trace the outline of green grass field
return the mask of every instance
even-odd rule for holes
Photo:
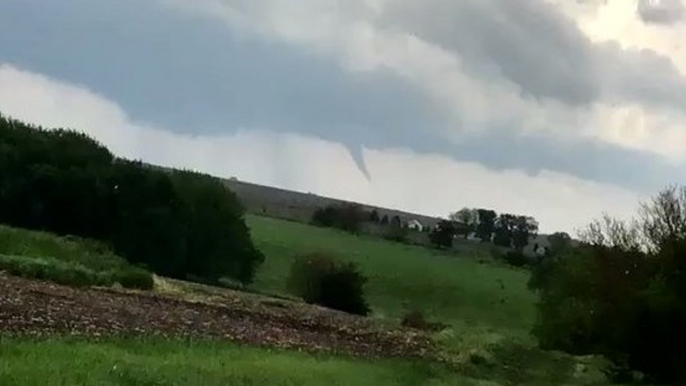
[[[489,246],[471,244],[463,254],[449,254],[425,248],[405,245],[367,236],[356,236],[337,230],[257,216],[248,216],[247,220],[257,247],[266,254],[266,261],[258,272],[254,285],[255,289],[265,292],[287,294],[286,282],[293,259],[300,254],[315,251],[331,251],[345,259],[359,264],[361,271],[370,279],[365,290],[375,318],[397,321],[408,310],[419,310],[432,320],[451,325],[435,336],[446,354],[459,363],[467,363],[470,370],[465,373],[490,385],[520,384],[531,385],[601,385],[606,383],[598,367],[599,362],[592,358],[577,358],[557,353],[550,353],[540,350],[529,333],[534,322],[536,295],[527,289],[528,271],[492,261]]]
[[[368,278],[367,293],[375,317],[399,318],[410,309],[424,312],[427,316],[440,322],[495,331],[502,334],[526,336],[533,322],[535,295],[527,289],[528,272],[491,262],[485,246],[481,256],[444,254],[425,248],[405,245],[365,236],[355,236],[336,230],[262,217],[249,216],[247,220],[257,247],[266,254],[266,261],[257,273],[254,288],[268,292],[287,293],[286,282],[293,259],[300,254],[315,251],[331,251],[343,258],[357,263]]]
[[[365,361],[341,358],[317,357],[298,353],[241,347],[221,343],[153,340],[142,341],[118,340],[96,343],[72,339],[28,340],[2,339],[0,343],[0,386],[79,385],[125,386],[220,385],[224,386],[235,385],[356,385],[434,385],[479,385],[479,383],[456,375],[434,365],[415,363],[399,360]]]
[[[331,251],[343,258],[357,263],[368,278],[367,293],[375,318],[386,323],[396,323],[409,310],[421,310],[431,319],[451,326],[435,336],[447,356],[462,369],[458,372],[438,365],[397,360],[366,360],[321,356],[237,346],[225,343],[150,339],[139,341],[120,339],[94,341],[55,337],[43,340],[0,337],[0,385],[43,385],[47,380],[56,385],[428,385],[574,385],[605,385],[604,378],[594,358],[579,358],[538,350],[529,334],[534,317],[535,295],[526,289],[528,272],[492,262],[487,246],[470,245],[467,252],[455,255],[307,225],[261,217],[249,216],[247,220],[257,247],[267,256],[251,288],[259,292],[287,295],[286,282],[293,259],[300,254],[316,251]],[[100,268],[126,263],[97,245],[83,240],[59,238],[47,234],[0,227],[0,253],[36,256],[49,256],[81,264],[94,264]]]

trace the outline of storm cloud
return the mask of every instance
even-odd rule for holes
[[[679,180],[686,172],[686,80],[674,63],[674,58],[646,47],[631,46],[609,39],[592,38],[580,28],[582,21],[554,2],[546,0],[303,0],[287,3],[277,0],[100,0],[31,1],[7,0],[0,2],[0,63],[82,87],[116,103],[133,120],[187,137],[229,136],[244,132],[267,132],[301,137],[344,146],[362,171],[369,172],[365,154],[403,148],[428,157],[439,156],[503,172],[513,170],[533,177],[553,171],[643,194]],[[683,14],[678,2],[663,1],[656,5],[643,1],[629,13],[671,29],[667,15]],[[277,183],[288,186],[287,176],[280,176]]]

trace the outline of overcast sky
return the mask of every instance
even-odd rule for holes
[[[1,0],[0,5],[0,112],[36,124],[73,128],[93,135],[118,155],[166,165],[196,169],[216,175],[441,216],[467,205],[536,216],[544,231],[573,230],[604,212],[624,216],[633,211],[638,201],[668,184],[686,182],[686,14],[682,0],[101,0]]]

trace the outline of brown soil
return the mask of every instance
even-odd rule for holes
[[[7,276],[0,272],[0,333],[42,336],[54,334],[65,334],[96,337],[127,335],[223,339],[244,344],[369,357],[433,358],[436,351],[430,339],[420,332],[394,328],[382,328],[367,318],[356,317],[316,307],[283,300],[228,291],[214,297],[211,301],[195,302],[153,293],[135,293],[111,289],[78,289]]]

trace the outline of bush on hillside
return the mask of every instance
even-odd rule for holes
[[[422,312],[418,311],[410,311],[404,315],[401,321],[401,326],[422,330],[429,330],[429,324],[425,318]]]
[[[510,250],[504,254],[504,260],[510,265],[516,267],[522,267],[526,266],[528,262],[526,257],[522,251],[516,250]]]
[[[150,273],[140,268],[131,267],[118,270],[111,273],[107,281],[114,283],[118,283],[125,288],[144,290],[152,290],[154,286],[154,279]]]
[[[367,280],[353,263],[344,263],[327,254],[315,253],[299,257],[292,265],[288,284],[291,291],[306,302],[358,315],[367,315],[370,311],[364,296],[363,287]]]
[[[405,243],[409,234],[409,229],[400,225],[391,224],[386,231],[383,236],[387,240],[401,243]]]
[[[215,278],[229,276],[247,284],[264,257],[254,247],[243,218],[244,210],[236,196],[215,178],[191,172],[172,172],[115,157],[103,146],[84,134],[65,130],[45,130],[0,116],[0,222],[14,226],[100,240],[113,248],[114,252],[134,264],[143,264],[158,273],[182,279],[190,274]]]

